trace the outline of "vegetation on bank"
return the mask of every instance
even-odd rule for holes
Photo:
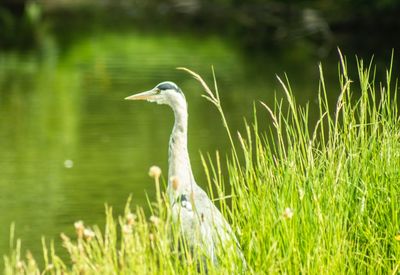
[[[309,108],[297,105],[287,79],[279,78],[286,100],[271,104],[263,103],[254,122],[246,126],[246,132],[235,134],[231,132],[223,111],[216,82],[211,90],[198,75],[189,71],[203,86],[206,92],[204,96],[217,107],[232,146],[232,153],[227,160],[227,171],[223,171],[220,155],[204,156],[203,160],[212,196],[224,215],[228,217],[240,243],[247,265],[247,273],[262,273],[353,274],[374,273],[397,274],[400,269],[400,132],[400,120],[398,110],[397,81],[392,81],[392,65],[388,67],[385,83],[376,82],[372,62],[366,65],[362,60],[358,60],[358,79],[351,79],[347,70],[346,59],[341,56],[339,74],[341,93],[335,106],[329,106],[322,67],[320,67],[320,89],[318,97],[320,118],[315,125],[309,125]],[[62,260],[56,253],[52,242],[43,241],[44,266],[40,268],[30,253],[24,255],[20,240],[12,241],[11,253],[5,257],[5,274],[56,274],[60,273],[85,274],[133,274],[137,273],[186,274],[206,271],[210,274],[230,274],[235,272],[241,264],[240,258],[233,255],[219,255],[219,266],[213,266],[207,259],[200,264],[182,244],[176,229],[171,223],[170,210],[163,191],[158,191],[156,201],[152,203],[152,216],[146,217],[141,207],[131,209],[129,200],[124,214],[115,220],[110,207],[106,211],[106,225],[103,233],[98,227],[85,227],[81,221],[75,224],[77,236],[60,236],[70,259]],[[261,112],[273,120],[273,125],[268,132],[260,132],[259,125],[264,122],[260,117]],[[161,190],[158,175],[154,175],[156,190]],[[224,174],[228,174],[229,182],[224,182]]]
[[[400,26],[397,19],[400,9],[400,3],[395,0],[375,1],[371,0],[357,1],[338,0],[314,1],[307,0],[297,1],[250,0],[242,1],[221,0],[217,1],[198,0],[194,1],[163,1],[155,0],[141,1],[131,0],[117,1],[107,0],[103,1],[89,0],[61,1],[35,1],[27,0],[13,1],[7,0],[0,3],[0,49],[21,50],[43,49],[50,43],[56,42],[60,49],[90,35],[95,31],[103,32],[105,30],[113,32],[137,30],[158,30],[158,32],[179,31],[200,35],[205,32],[218,34],[233,40],[235,44],[247,49],[262,51],[266,48],[284,48],[288,46],[307,44],[322,56],[326,55],[334,45],[342,40],[360,50],[376,49],[382,46],[381,39],[386,40],[385,47],[391,42],[394,47],[398,42],[395,35]],[[360,37],[363,43],[359,43]]]

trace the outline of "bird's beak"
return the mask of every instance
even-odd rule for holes
[[[153,89],[151,90],[139,93],[126,97],[125,100],[148,100],[152,99],[156,94],[157,96],[157,90]]]

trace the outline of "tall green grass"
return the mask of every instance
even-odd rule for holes
[[[232,153],[227,162],[227,171],[223,171],[220,157],[202,157],[213,198],[233,227],[247,263],[246,273],[263,274],[267,273],[348,274],[397,274],[400,270],[400,122],[397,103],[397,81],[392,83],[392,60],[386,74],[386,82],[375,83],[375,71],[371,62],[366,67],[362,60],[358,60],[358,79],[350,79],[345,58],[340,56],[339,80],[341,92],[335,106],[329,106],[322,67],[320,67],[320,89],[318,97],[320,118],[315,125],[310,125],[308,117],[309,109],[297,105],[287,79],[279,79],[286,97],[285,102],[276,100],[271,107],[262,102],[257,117],[251,125],[247,123],[245,133],[235,135],[230,129],[224,114],[216,82],[212,89],[197,74],[185,69],[200,81],[206,92],[204,96],[218,109],[232,146]],[[164,194],[161,190],[152,206],[152,216],[147,219],[142,208],[131,210],[128,202],[125,213],[117,219],[113,218],[111,208],[107,208],[105,232],[101,232],[97,227],[86,229],[81,223],[76,224],[78,236],[68,237],[62,234],[62,241],[71,259],[65,262],[56,255],[53,244],[43,241],[44,267],[39,268],[32,255],[23,256],[20,241],[13,242],[10,254],[5,257],[5,274],[46,274],[75,273],[84,274],[143,274],[147,273],[164,274],[190,274],[198,272],[212,274],[235,274],[242,263],[239,256],[220,253],[217,267],[207,259],[200,264],[179,237],[179,230],[171,221],[171,212]],[[259,131],[261,112],[273,119],[273,124],[268,132]],[[226,188],[223,173],[229,176],[229,192]],[[155,179],[156,190],[160,190],[158,178]]]

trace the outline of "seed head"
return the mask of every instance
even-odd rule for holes
[[[291,208],[290,209],[289,207],[285,209],[283,213],[283,217],[286,219],[290,219],[292,218],[294,214]]]
[[[86,239],[89,241],[93,238],[95,237],[95,233],[90,229],[84,229],[84,232],[83,233]]]
[[[132,225],[134,224],[137,217],[136,215],[132,213],[128,213],[126,216],[126,220],[128,225]]]
[[[126,224],[124,226],[123,224],[122,230],[124,234],[129,235],[127,234],[132,234],[132,227],[130,225]]]
[[[16,267],[17,269],[22,270],[24,267],[24,262],[20,260],[18,262],[17,260]]]
[[[77,220],[74,224],[75,229],[84,229],[84,225],[83,221],[79,220],[78,222]]]
[[[151,166],[149,170],[149,176],[155,179],[158,179],[160,177],[161,173],[161,169],[157,166]]]
[[[160,218],[159,218],[156,216],[152,215],[150,218],[150,220],[155,226],[159,226],[158,225],[160,222]]]
[[[61,233],[60,236],[64,244],[65,243],[69,243],[70,242],[70,238],[68,236],[63,233]]]
[[[32,253],[28,250],[26,253],[26,257],[28,261],[34,260]]]
[[[174,191],[178,191],[177,190],[179,186],[179,181],[178,177],[174,176],[173,175],[170,179],[171,184]]]
[[[84,231],[85,229],[83,221],[80,220],[76,222],[75,221],[74,225],[78,238],[82,238],[83,236]]]

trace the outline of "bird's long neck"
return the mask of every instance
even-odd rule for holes
[[[181,192],[186,192],[190,193],[192,190],[192,174],[188,152],[187,147],[187,120],[188,122],[187,106],[186,104],[182,104],[172,109],[174,110],[175,122],[170,139],[169,146],[169,169],[168,173],[169,179],[173,176],[177,177],[179,182],[178,190]]]

